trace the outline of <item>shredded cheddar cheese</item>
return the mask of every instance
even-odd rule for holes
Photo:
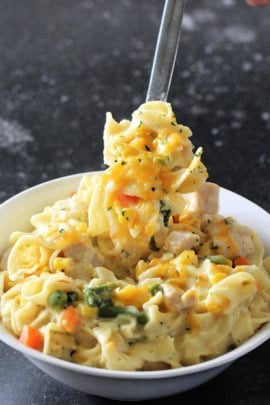
[[[224,353],[233,345],[237,346],[254,334],[262,325],[270,320],[270,258],[263,259],[264,251],[261,241],[255,233],[232,218],[218,214],[218,186],[207,182],[208,172],[202,161],[203,148],[194,151],[190,141],[191,129],[177,122],[170,104],[156,101],[141,105],[133,114],[132,119],[116,122],[108,112],[104,132],[104,162],[109,167],[102,172],[83,176],[78,189],[67,198],[58,201],[31,217],[32,232],[17,231],[9,236],[10,247],[3,255],[0,266],[0,314],[3,324],[18,337],[23,335],[22,330],[36,331],[42,344],[32,346],[46,354],[87,366],[117,370],[147,370],[173,368],[198,363]]]

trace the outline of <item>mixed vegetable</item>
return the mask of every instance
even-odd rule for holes
[[[58,289],[52,292],[48,298],[48,307],[54,311],[60,312],[59,319],[59,324],[64,331],[70,334],[74,334],[82,321],[82,317],[93,318],[91,317],[110,318],[115,318],[120,315],[132,316],[136,321],[138,325],[145,325],[148,321],[147,313],[142,308],[144,303],[160,292],[164,294],[163,288],[160,283],[155,283],[145,286],[128,285],[121,287],[116,283],[107,283],[99,286],[88,287],[84,292],[83,301],[75,291],[65,291]],[[31,348],[38,350],[42,349],[44,339],[42,333],[37,329],[29,325],[24,325],[20,337],[20,341],[25,345]],[[225,265],[233,267],[240,266],[244,266],[249,264],[247,260],[244,256],[237,257],[233,260],[228,259],[223,255],[209,255],[199,258],[202,260],[208,260],[217,265]],[[170,213],[165,204],[161,204],[161,213],[164,214],[164,226]],[[154,240],[152,242],[152,250],[157,250]]]

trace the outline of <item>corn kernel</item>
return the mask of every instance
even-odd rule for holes
[[[66,270],[68,268],[73,264],[73,262],[72,258],[68,258],[56,257],[53,262],[53,266],[56,271]]]
[[[78,308],[80,313],[83,317],[92,318],[96,316],[98,311],[99,310],[95,307],[91,307],[84,303],[80,303],[77,308]]]
[[[211,284],[215,284],[217,283],[226,277],[226,274],[222,273],[217,273],[215,274],[211,276],[210,275],[209,281],[210,279]]]

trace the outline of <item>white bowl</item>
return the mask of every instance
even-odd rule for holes
[[[265,342],[270,336],[270,324],[265,325],[251,338],[239,347],[227,353],[212,360],[196,365],[170,370],[141,372],[111,371],[78,365],[45,355],[37,351],[27,348],[0,324],[0,337],[3,342],[22,353],[39,368],[57,380],[71,387],[87,393],[107,398],[121,400],[142,400],[167,396],[185,391],[205,382],[220,373],[233,362]],[[30,230],[29,219],[33,214],[39,212],[46,206],[57,200],[66,198],[76,189],[83,174],[78,174],[53,180],[31,188],[9,199],[0,206],[1,229],[0,244],[0,252],[3,252],[8,245],[8,237],[11,232],[17,230]],[[258,232],[266,248],[266,252],[270,255],[270,215],[258,206],[246,199],[226,189],[221,189],[220,212],[226,216],[233,216],[242,223]]]

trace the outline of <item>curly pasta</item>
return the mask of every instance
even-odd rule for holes
[[[202,148],[193,153],[190,128],[177,123],[170,104],[163,102],[150,102],[142,105],[133,113],[132,120],[116,122],[108,112],[104,134],[104,162],[110,166],[103,172],[83,177],[77,191],[67,199],[56,202],[31,218],[32,232],[14,232],[10,237],[10,248],[2,255],[0,277],[0,314],[4,325],[20,338],[21,342],[46,354],[88,366],[117,370],[154,370],[179,367],[198,363],[222,354],[245,341],[270,319],[270,258],[264,258],[264,248],[258,236],[250,229],[241,225],[233,218],[218,214],[218,185],[206,182],[208,173],[201,160]],[[33,344],[32,330],[41,345]]]

